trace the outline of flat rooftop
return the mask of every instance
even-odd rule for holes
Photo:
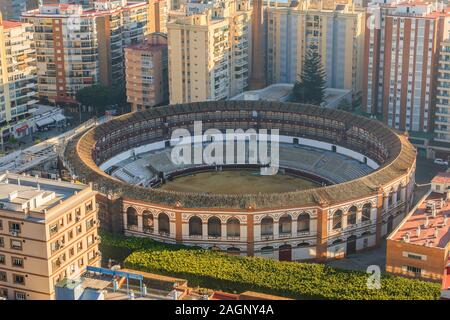
[[[445,248],[450,241],[450,219],[445,218],[450,216],[450,199],[446,200],[446,194],[431,192],[417,207],[415,211],[405,219],[396,231],[390,237],[391,240],[398,241],[404,241],[415,245],[426,246],[441,248]],[[434,217],[432,212],[427,212],[427,205],[432,204],[433,202],[436,206],[436,213]],[[410,239],[405,241],[405,237]]]
[[[30,211],[42,211],[56,206],[61,200],[65,200],[72,196],[76,193],[88,187],[85,185],[34,177],[27,175],[21,175],[9,173],[0,173],[0,204],[5,210],[22,211],[28,202]]]

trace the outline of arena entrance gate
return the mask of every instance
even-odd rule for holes
[[[354,234],[347,239],[347,245],[346,254],[348,255],[357,253],[356,252],[356,237]]]
[[[279,248],[279,260],[282,261],[292,261],[292,249],[291,245],[287,244],[283,245],[282,244]]]

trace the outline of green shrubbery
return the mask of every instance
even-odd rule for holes
[[[103,241],[109,245],[124,246],[134,251],[125,261],[126,266],[133,269],[184,278],[188,280],[190,285],[232,292],[241,292],[249,290],[268,293],[300,299],[438,299],[440,291],[439,284],[387,275],[382,275],[381,290],[367,289],[367,274],[362,272],[338,270],[322,264],[282,262],[260,258],[238,257],[216,252],[163,244],[147,239],[103,236]]]

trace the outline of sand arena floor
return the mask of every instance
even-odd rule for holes
[[[160,189],[184,192],[203,192],[227,194],[258,193],[266,193],[287,192],[297,190],[302,190],[316,187],[321,185],[312,181],[302,177],[278,173],[277,175],[269,176],[260,176],[258,170],[228,170],[216,172],[203,172],[177,177],[163,185]]]

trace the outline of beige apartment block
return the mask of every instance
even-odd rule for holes
[[[36,68],[35,51],[33,47],[33,36],[30,24],[13,21],[2,20],[0,13],[0,116],[0,128],[7,122],[13,121],[21,119],[27,115],[29,107],[37,102],[36,77]],[[0,135],[3,131],[4,130],[0,130]]]
[[[75,102],[76,92],[81,89],[98,83],[108,86],[114,86],[123,84],[125,80],[125,65],[124,50],[125,46],[139,43],[143,40],[148,31],[147,27],[149,6],[147,2],[133,2],[125,0],[95,1],[92,7],[84,7],[78,4],[48,4],[22,14],[22,20],[29,22],[34,26],[34,34],[38,71],[38,89],[40,98],[46,99],[53,102]]]
[[[127,100],[131,105],[131,111],[139,111],[168,102],[169,95],[168,92],[168,68],[167,45],[167,35],[160,33],[153,33],[147,37],[143,43],[127,47],[125,50],[126,70],[126,88]]]
[[[307,52],[312,47],[317,49],[322,59],[322,63],[326,76],[326,87],[352,90],[355,95],[362,92],[362,80],[364,44],[365,16],[365,11],[349,4],[336,4],[329,6],[302,2],[294,4],[267,8],[267,77],[268,83],[294,83],[301,73]]]
[[[170,104],[212,100],[220,100],[227,99],[242,92],[248,87],[251,64],[251,10],[248,1],[237,1],[225,0],[207,4],[199,3],[191,3],[179,10],[185,14],[176,15],[171,13],[171,20],[167,26],[168,31],[169,63],[169,82]]]
[[[168,18],[168,9],[166,0],[149,0],[149,12],[148,17],[149,15],[148,28],[148,33],[154,33],[156,32],[167,33],[167,26],[166,26]]]
[[[55,299],[54,285],[59,281],[65,278],[74,279],[84,272],[87,265],[100,266],[100,260],[97,209],[95,198],[96,194],[90,186],[6,173],[0,176],[0,296],[18,300]]]

